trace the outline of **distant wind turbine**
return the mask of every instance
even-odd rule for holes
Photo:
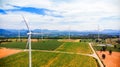
[[[117,35],[119,35],[118,39],[120,42],[120,31],[119,29],[119,34]]]
[[[100,38],[100,34],[99,36],[100,32],[99,34],[100,30],[100,26],[98,24],[98,42]]]
[[[70,33],[71,29],[69,25],[69,31],[68,29],[69,33],[69,37],[68,35],[69,41],[71,38],[71,31]]]
[[[18,41],[21,41],[20,36],[20,30],[18,30]]]
[[[43,31],[41,27],[41,38],[43,41]]]

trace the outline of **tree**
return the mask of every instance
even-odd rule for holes
[[[112,54],[112,50],[109,50],[109,54],[111,55]]]
[[[105,59],[106,55],[105,57],[105,54],[102,54],[102,59]]]
[[[106,46],[102,46],[102,50],[105,51],[106,51],[107,47]]]
[[[120,40],[115,41],[119,44],[120,44]]]
[[[0,41],[0,46],[2,42],[3,41]]]
[[[114,44],[114,48],[117,48],[116,44],[115,46]]]

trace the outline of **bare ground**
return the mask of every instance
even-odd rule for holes
[[[108,51],[103,52],[97,51],[97,53],[99,56],[101,60],[102,60],[106,67],[120,67],[120,52],[112,52],[111,56]],[[102,59],[102,54],[105,54],[106,58],[104,59]]]
[[[0,58],[6,57],[10,55],[15,54],[22,51],[23,50],[12,49],[4,48],[0,48]]]

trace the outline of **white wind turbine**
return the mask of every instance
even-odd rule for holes
[[[98,42],[100,38],[100,26],[98,24]]]
[[[119,30],[118,37],[118,41],[120,41],[120,28]]]
[[[28,29],[28,34],[27,32],[28,38],[28,42],[27,43],[29,46],[29,67],[32,67],[32,61],[31,63],[32,59],[31,56],[32,58],[31,49],[31,37],[32,33],[28,24],[24,16],[22,14],[22,17]]]
[[[21,41],[20,35],[21,37],[20,33],[20,30],[18,30],[18,41]]]
[[[41,27],[41,33],[40,31],[41,35],[41,39],[43,40],[43,29]]]
[[[68,36],[69,34],[68,38],[70,41],[71,37],[71,28],[70,25],[68,30],[69,32]]]

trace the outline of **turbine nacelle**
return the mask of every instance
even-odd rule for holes
[[[28,32],[27,35],[41,35],[41,33],[36,33]]]
[[[32,35],[32,32],[28,32],[30,33],[27,33],[27,35]]]

